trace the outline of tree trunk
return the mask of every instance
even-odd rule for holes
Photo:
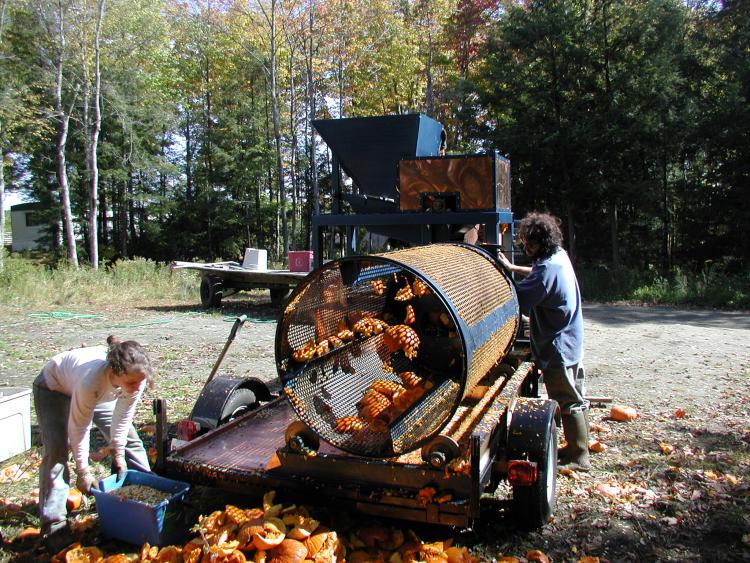
[[[98,0],[98,6],[97,17],[95,26],[94,45],[95,60],[94,65],[94,83],[92,95],[93,101],[93,120],[88,154],[90,174],[89,207],[89,228],[90,260],[93,270],[98,270],[99,255],[98,250],[98,227],[97,223],[98,217],[98,163],[97,159],[98,141],[101,128],[101,117],[100,94],[101,81],[100,62],[100,45],[101,25],[103,20],[105,0]]]
[[[5,149],[4,145],[0,144],[0,270],[2,270],[4,265],[5,241],[5,179],[4,175],[5,155]],[[2,37],[5,23],[6,0],[0,0],[0,48],[2,47],[3,41]],[[0,119],[0,143],[3,143],[3,123]]]
[[[62,1],[58,0],[58,52],[56,62],[56,69],[54,98],[56,113],[59,119],[58,132],[56,144],[56,150],[57,178],[59,183],[63,214],[64,229],[69,259],[74,268],[78,269],[78,263],[76,243],[74,234],[65,153],[70,115],[74,106],[71,103],[71,108],[67,113],[63,107],[62,98],[63,65],[65,45],[64,24],[64,10]]]
[[[0,272],[4,266],[5,242],[5,182],[4,173],[5,151],[1,146],[0,149]],[[0,121],[0,139],[2,139],[2,124]],[[2,23],[0,20],[0,31],[2,28]]]
[[[610,202],[610,218],[611,238],[612,260],[612,268],[614,272],[618,272],[620,268],[619,249],[619,243],[618,230],[619,232],[617,201],[613,198]]]
[[[118,207],[118,231],[117,229],[119,252],[121,257],[126,259],[128,250],[127,235],[128,224],[126,202],[126,190],[127,180],[124,180],[118,183],[119,198]]]
[[[317,179],[317,164],[316,160],[317,150],[316,135],[312,124],[316,117],[316,111],[315,86],[313,74],[314,34],[314,0],[310,0],[309,25],[309,43],[307,63],[307,80],[308,100],[310,111],[310,153],[309,157],[310,175],[310,184],[312,195],[312,215],[320,215],[319,190]],[[308,248],[312,248],[312,239],[311,217],[307,216],[306,221],[307,228],[306,236]]]
[[[289,250],[287,216],[286,213],[286,198],[283,167],[282,162],[281,132],[279,110],[277,78],[277,48],[275,36],[276,30],[276,8],[278,4],[277,0],[271,0],[270,30],[271,52],[270,68],[271,92],[271,108],[276,154],[276,171],[278,180],[279,206],[281,217],[283,242],[282,253],[283,259],[285,259]]]
[[[290,79],[290,116],[289,121],[291,138],[290,157],[290,172],[292,204],[291,247],[296,250],[297,248],[297,225],[298,203],[297,151],[297,137],[295,124],[296,104],[294,73],[293,63],[294,61],[294,49],[290,47],[289,65]]]
[[[189,107],[186,107],[185,112],[185,127],[184,131],[185,141],[185,161],[186,183],[186,195],[188,200],[192,200],[194,196],[192,153],[193,148],[192,143],[191,129],[190,112]]]

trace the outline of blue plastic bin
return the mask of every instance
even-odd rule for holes
[[[188,535],[189,524],[184,517],[184,512],[181,501],[190,488],[190,484],[161,477],[154,474],[128,470],[124,478],[118,482],[116,474],[99,481],[100,491],[93,491],[101,530],[104,535],[139,546],[145,543],[161,546],[182,543]],[[173,493],[171,497],[155,506],[151,506],[128,499],[122,500],[111,492],[126,485],[144,485],[168,493]]]

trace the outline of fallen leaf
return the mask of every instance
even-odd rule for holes
[[[559,474],[570,478],[574,480],[574,481],[578,481],[581,480],[581,476],[575,471],[569,468],[564,467],[559,469]]]
[[[596,486],[596,490],[602,494],[606,496],[611,498],[615,498],[619,497],[622,492],[622,488],[618,486],[613,486],[608,483],[598,483]]]
[[[671,444],[665,443],[660,443],[659,446],[662,453],[666,455],[669,455],[673,453],[675,448]]]

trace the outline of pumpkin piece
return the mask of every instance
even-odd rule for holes
[[[65,555],[65,563],[97,563],[103,559],[104,555],[102,551],[95,547],[79,547],[69,550]]]
[[[301,347],[298,349],[294,350],[291,357],[295,362],[302,363],[306,362],[312,359],[315,355],[316,349],[316,345],[315,341],[311,339]]]
[[[247,560],[245,554],[241,551],[235,548],[232,553],[224,557],[221,561],[223,563],[246,563]]]
[[[403,302],[408,301],[414,298],[414,294],[410,285],[408,281],[407,281],[405,286],[399,289],[396,294],[394,298],[395,301]]]
[[[621,422],[627,422],[637,419],[638,413],[634,408],[622,405],[612,405],[610,413],[610,418],[616,421]]]
[[[66,507],[68,511],[75,511],[79,509],[83,501],[83,495],[81,491],[76,488],[70,488],[67,496],[66,503]]]
[[[315,356],[320,357],[328,353],[330,349],[330,345],[328,340],[324,339],[317,344],[315,348]]]
[[[238,526],[240,526],[249,520],[249,518],[244,510],[232,505],[226,505],[225,512],[227,517],[230,521]]]
[[[267,551],[279,545],[285,539],[286,527],[281,519],[273,517],[264,519],[262,532],[254,534],[253,539],[253,544],[256,549],[260,551]]]
[[[120,553],[103,558],[102,563],[133,563],[138,561],[137,556],[130,556]]]
[[[383,280],[379,279],[375,280],[370,281],[372,287],[375,294],[379,296],[383,295],[385,288],[385,284]]]
[[[404,321],[404,324],[410,325],[412,324],[416,321],[416,317],[415,312],[412,306],[407,304]]]
[[[354,416],[345,416],[336,420],[336,430],[340,433],[354,433],[363,430],[366,426],[366,421],[360,417]]]
[[[154,559],[158,554],[159,549],[158,546],[152,546],[147,542],[143,544],[139,553],[140,561],[150,561]]]
[[[451,546],[445,550],[448,563],[473,563],[476,561],[471,555],[467,548],[463,547]]]
[[[155,560],[160,563],[182,563],[183,559],[182,557],[181,550],[175,546],[166,546],[161,549],[158,554]]]
[[[422,382],[422,378],[416,375],[416,373],[411,371],[406,371],[398,374],[404,384],[408,388],[413,388],[419,386]]]
[[[318,526],[314,532],[307,538],[303,541],[308,553],[308,557],[313,558],[320,550],[323,546],[330,530],[322,526]]]
[[[300,415],[304,415],[307,409],[304,403],[297,396],[293,389],[285,386],[284,391],[288,398],[295,411],[297,411]]]
[[[543,552],[539,550],[529,550],[526,554],[526,559],[531,563],[550,563],[548,556]]]
[[[341,339],[337,336],[329,336],[328,338],[328,342],[331,348],[335,349],[341,347],[344,343],[342,339]]]
[[[308,553],[306,548],[302,542],[292,539],[286,538],[278,546],[271,550],[270,557],[270,563],[302,563],[306,558]]]
[[[344,329],[338,332],[336,336],[342,341],[345,342],[351,341],[354,337],[354,332],[351,330],[347,328]]]
[[[22,541],[30,539],[38,539],[41,533],[40,528],[32,527],[27,527],[20,531],[15,537],[14,541]]]
[[[383,379],[377,379],[371,384],[370,389],[383,395],[388,399],[392,399],[395,394],[404,390],[404,387],[397,382]]]
[[[598,440],[590,440],[588,444],[588,448],[590,452],[597,453],[601,453],[605,451],[608,447],[607,445]]]
[[[254,563],[267,563],[268,559],[268,552],[264,550],[259,550],[261,551],[256,551],[256,552],[253,559]]]
[[[423,282],[419,279],[415,279],[412,285],[412,291],[415,296],[419,298],[426,296],[430,294],[430,290],[428,286]]]
[[[364,317],[353,323],[352,330],[355,335],[358,334],[367,337],[371,336],[373,333],[373,328],[370,317]]]
[[[262,520],[258,519],[256,520],[248,521],[240,528],[237,534],[237,540],[239,543],[239,549],[253,549],[253,535],[264,533],[262,522]]]
[[[383,338],[383,342],[390,352],[394,352],[398,350],[402,350],[407,358],[412,359],[416,357],[420,341],[416,332],[410,326],[401,324],[392,326],[386,329],[385,334]]]

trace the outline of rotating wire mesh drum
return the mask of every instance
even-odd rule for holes
[[[451,418],[464,397],[494,365],[502,360],[513,343],[519,323],[518,304],[513,285],[497,262],[481,248],[459,244],[436,244],[372,256],[355,256],[332,261],[315,270],[294,291],[276,331],[276,363],[288,398],[297,415],[321,438],[344,451],[368,457],[392,457],[417,449],[429,441]]]

